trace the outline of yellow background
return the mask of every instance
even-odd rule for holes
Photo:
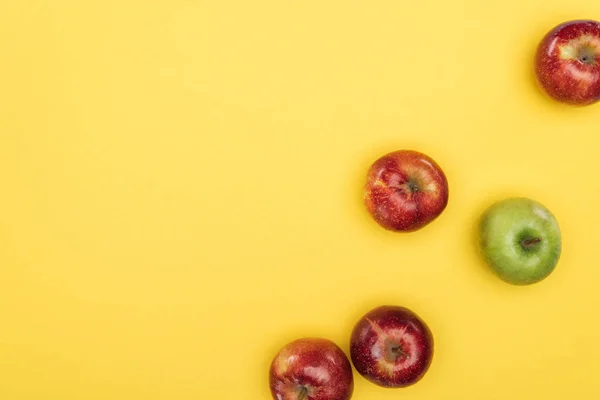
[[[532,55],[538,41],[553,25],[572,18],[600,18],[600,3],[588,0],[427,1],[285,0],[103,0],[3,0],[0,4],[0,388],[0,400],[105,400],[268,399],[267,372],[272,355],[286,342],[305,335],[331,338],[347,351],[351,327],[363,313],[380,304],[399,304],[412,308],[428,322],[437,340],[433,365],[421,384],[398,391],[377,388],[356,374],[354,399],[456,399],[467,400],[600,398],[597,374],[600,367],[598,235],[600,190],[598,147],[600,105],[577,109],[557,105],[541,95],[532,78]],[[492,200],[517,194],[541,201],[555,213],[562,228],[564,252],[556,272],[543,282],[527,288],[508,286],[487,271],[474,250],[475,226],[479,214]],[[404,235],[385,232],[370,219],[361,202],[364,175],[371,162],[385,152],[402,148],[419,149],[436,159],[449,177],[450,203],[440,218],[422,231]]]

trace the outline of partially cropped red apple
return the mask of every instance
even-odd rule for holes
[[[293,341],[282,348],[274,358],[271,364],[269,376],[270,380],[270,387],[273,398],[277,400],[349,400],[352,395],[354,386],[351,363],[340,347],[328,339],[316,338],[304,338]]]
[[[535,68],[537,80],[540,86],[551,98],[567,104],[580,106],[592,104],[600,100],[600,23],[592,20],[575,20],[560,24],[547,33],[538,46],[535,58]]]
[[[432,333],[424,321],[412,311],[404,307],[396,306],[381,306],[372,310],[362,317],[355,326],[351,336],[350,347],[351,359],[357,371],[368,380],[382,387],[395,388],[407,387],[416,383],[424,376],[431,364],[433,356],[434,344]]]
[[[368,172],[364,198],[366,207],[374,219],[383,227],[389,230],[400,232],[408,232],[420,229],[438,217],[447,206],[449,191],[446,176],[438,164],[430,157],[422,153],[412,150],[400,150],[386,154],[373,163]]]

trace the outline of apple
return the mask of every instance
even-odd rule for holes
[[[291,342],[284,346],[276,355],[271,363],[269,375],[271,392],[274,399],[279,400],[347,400],[351,398],[354,386],[350,361],[340,347],[330,340],[321,338],[302,338]]]
[[[567,104],[580,106],[592,104],[600,99],[600,23],[592,20],[574,20],[560,24],[547,33],[538,46],[535,57],[535,70],[538,83],[542,90],[554,99]]]
[[[398,306],[381,306],[371,310],[357,322],[351,334],[350,347],[351,359],[358,373],[371,382],[383,387],[392,388],[406,387],[417,383],[425,374],[429,368],[433,357],[434,343],[432,333],[424,321],[416,314],[407,308]]]
[[[482,214],[479,224],[479,247],[486,262],[497,275],[506,282],[516,285],[526,285],[535,283],[544,279],[552,273],[559,260],[561,252],[561,233],[556,219],[548,209],[538,202],[527,198],[515,197],[502,200],[493,204]]]
[[[437,218],[447,206],[448,198],[448,184],[445,174],[436,162],[425,154],[412,150],[399,150],[387,154],[376,160],[370,167],[367,174],[367,180],[364,190],[364,201],[367,209],[377,223],[386,229],[398,232],[406,232],[415,231],[422,228]]]

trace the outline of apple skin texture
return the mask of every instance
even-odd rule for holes
[[[352,371],[352,367],[348,358],[338,345],[327,339],[317,338],[302,338],[289,343],[278,352],[271,363],[269,375],[271,392],[274,400],[349,400],[352,396],[354,385]]]
[[[582,106],[591,104],[600,100],[600,23],[592,20],[573,20],[559,25],[546,34],[538,46],[534,62],[537,81],[542,90],[552,98],[560,102],[576,106]]]
[[[506,282],[516,285],[529,285],[543,280],[553,272],[559,260],[561,252],[561,233],[556,219],[548,209],[541,204],[533,200],[525,198],[509,198],[492,204],[482,215],[479,226],[480,249],[486,262],[497,275]]]
[[[357,371],[367,380],[377,385],[388,388],[400,388],[410,386],[420,381],[429,368],[433,359],[434,341],[431,331],[424,321],[416,314],[407,308],[398,306],[380,306],[370,311],[359,320],[355,326],[351,335],[350,346],[351,359]]]
[[[448,200],[448,183],[445,175],[437,163],[427,155],[411,150],[399,150],[385,155],[374,162],[369,169],[367,175],[367,180],[364,190],[364,201],[367,209],[377,223],[388,230],[399,232],[417,231],[437,218],[447,206]]]

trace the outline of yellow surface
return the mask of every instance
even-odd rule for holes
[[[600,191],[598,155],[600,106],[577,109],[559,106],[540,95],[530,74],[534,47],[547,29],[569,18],[600,18],[600,3],[588,0],[427,1],[219,0],[103,0],[3,0],[0,7],[0,400],[109,400],[268,399],[267,368],[276,350],[288,341],[304,335],[330,337],[347,350],[350,331],[357,318],[372,307],[385,303],[409,306],[426,319],[434,333],[437,347],[432,367],[421,384],[399,391],[380,389],[355,374],[354,399],[453,399],[468,400],[598,398],[600,281],[598,234]],[[564,254],[554,275],[532,287],[511,287],[490,274],[474,252],[474,230],[477,217],[490,201],[509,195],[526,195],[542,202],[556,214],[563,232]],[[370,218],[360,201],[366,168],[377,156],[402,147],[424,151],[440,163],[450,179],[450,203],[441,218],[422,231],[407,235],[383,232]]]

